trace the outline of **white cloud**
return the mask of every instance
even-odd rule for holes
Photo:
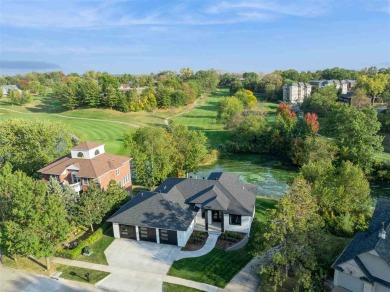
[[[327,12],[331,1],[318,0],[316,1],[301,0],[295,1],[283,1],[258,0],[256,1],[224,1],[210,6],[205,9],[205,12],[211,14],[216,14],[233,13],[237,12],[241,13],[250,11],[252,13],[259,12],[271,14],[276,14],[303,17],[314,17],[323,14]]]
[[[268,1],[213,1],[211,6],[209,1],[171,1],[163,2],[157,1],[158,5],[153,5],[148,1],[111,1],[105,0],[81,1],[8,1],[3,0],[0,18],[0,25],[11,27],[18,27],[52,29],[98,29],[116,27],[141,26],[147,26],[212,25],[233,24],[237,23],[269,21],[281,15],[300,16],[306,17],[319,15],[325,11],[324,1],[320,0],[310,2],[302,0],[284,4],[280,2]]]

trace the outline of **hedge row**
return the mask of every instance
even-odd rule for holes
[[[102,226],[92,233],[88,238],[84,240],[79,242],[77,247],[73,249],[65,249],[61,248],[56,251],[56,256],[74,260],[75,259],[80,255],[81,255],[84,248],[93,244],[97,241],[103,236],[104,232],[111,228],[111,223],[105,222]]]

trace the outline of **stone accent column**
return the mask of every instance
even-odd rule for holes
[[[136,230],[136,237],[137,241],[140,241],[139,234],[139,227],[137,226],[135,226]]]
[[[160,243],[159,230],[160,229],[156,228],[156,241],[159,245]]]

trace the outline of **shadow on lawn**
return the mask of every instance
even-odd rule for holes
[[[30,112],[35,113],[59,113],[67,111],[68,110],[64,107],[63,107],[60,99],[51,95],[47,95],[49,96],[42,97],[41,100],[42,103],[33,107],[26,107]]]
[[[82,280],[88,282],[88,279],[84,277],[78,275],[76,272],[72,271],[68,273],[70,274],[69,275],[80,278]]]
[[[42,263],[38,261],[34,258],[30,257],[27,258],[30,260],[41,267],[45,269],[47,269],[47,266],[42,264]]]

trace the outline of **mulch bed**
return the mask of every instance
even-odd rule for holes
[[[194,231],[188,241],[185,247],[182,248],[183,251],[195,251],[201,249],[204,245],[208,237],[208,232]]]
[[[237,232],[226,231],[226,232],[220,235],[217,241],[216,246],[218,248],[226,250],[228,248],[234,245],[239,242],[244,238],[246,234]]]

